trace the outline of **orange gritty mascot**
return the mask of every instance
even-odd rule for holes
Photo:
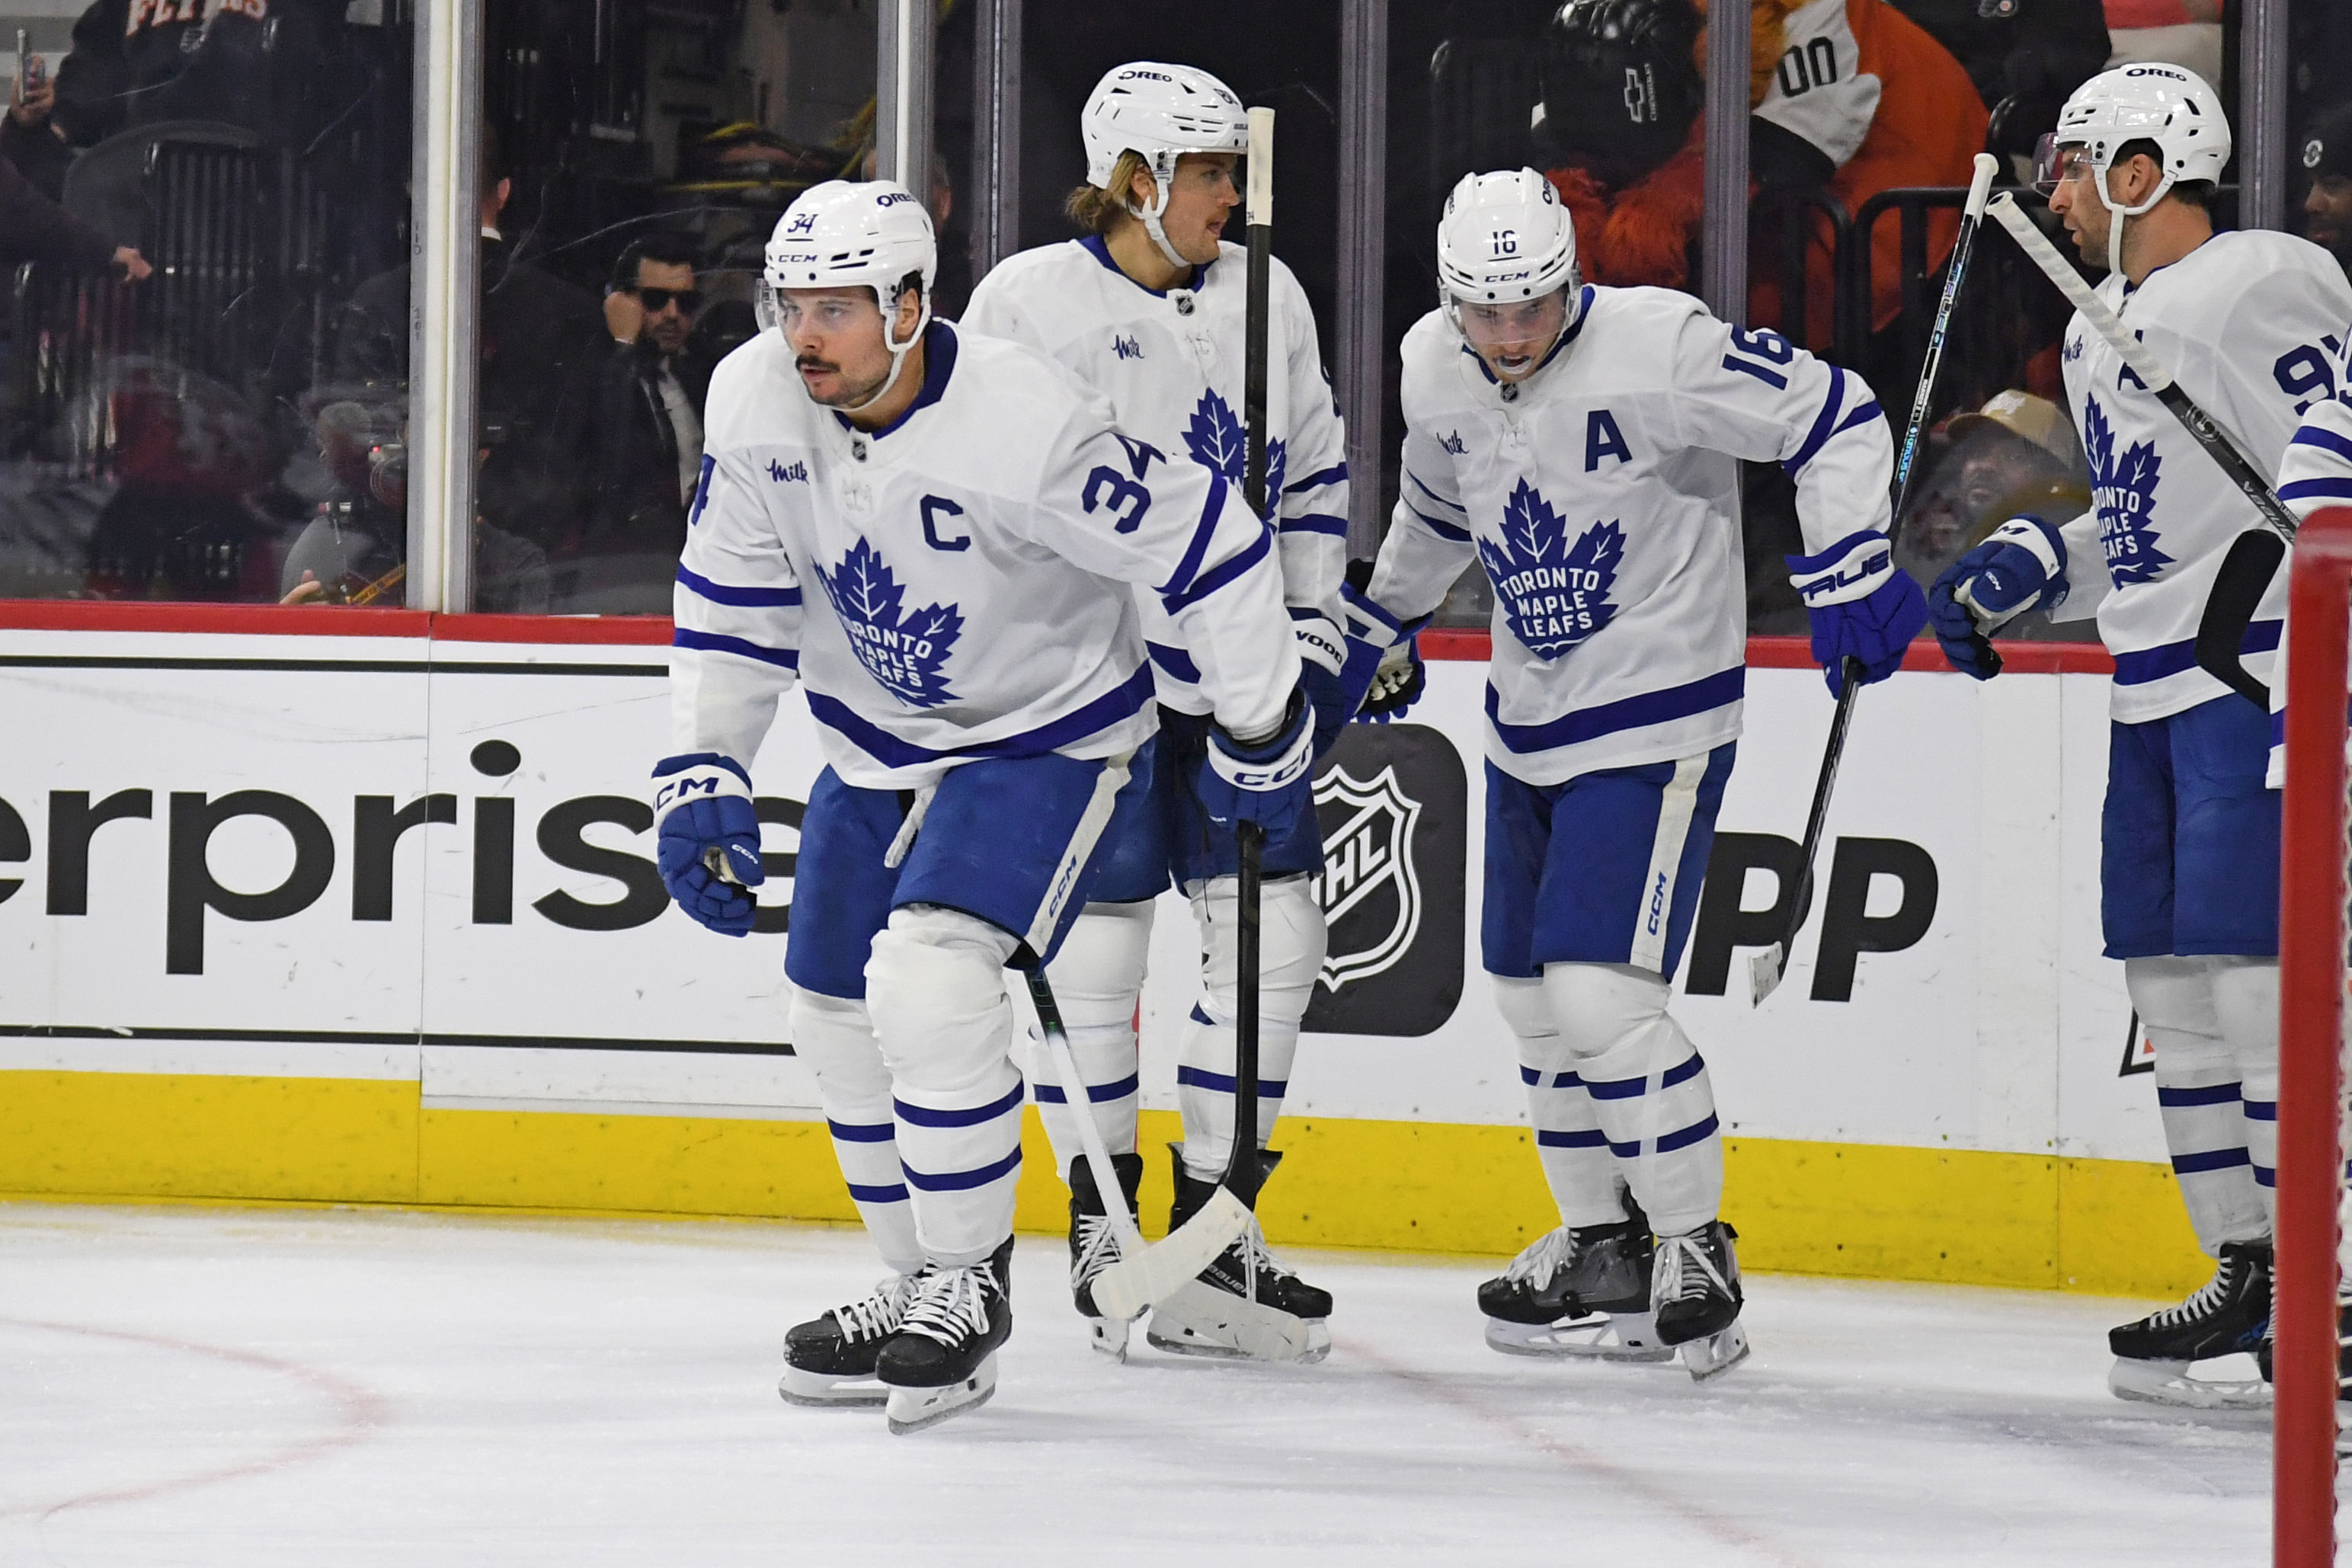
[[[1566,0],[1548,24],[1535,133],[1554,183],[1574,216],[1585,277],[1607,284],[1686,287],[1694,273],[1703,207],[1705,21],[1708,0]],[[1876,192],[1901,185],[1965,185],[1987,130],[1987,113],[1962,66],[1933,38],[1883,0],[1750,0],[1751,189],[1823,190],[1853,215]],[[1830,346],[1835,284],[1834,237],[1828,219],[1815,213],[1806,255],[1806,339],[1815,351]],[[1890,212],[1873,232],[1873,331],[1887,327],[1900,311],[1900,224]],[[1776,255],[1751,259],[1750,324],[1779,326],[1783,320]],[[1957,237],[1958,214],[1941,212],[1929,222],[1929,268],[1939,268]]]

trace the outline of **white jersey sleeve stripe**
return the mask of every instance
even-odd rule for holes
[[[715,583],[681,564],[677,569],[676,581],[700,597],[716,604],[739,607],[796,607],[803,605],[802,591],[798,588],[746,587]]]
[[[1348,524],[1345,519],[1321,513],[1307,513],[1282,519],[1278,531],[1283,534],[1302,533],[1326,534],[1344,538],[1348,531]]]
[[[1162,592],[1162,601],[1171,616],[1177,615],[1244,575],[1265,557],[1274,541],[1274,533],[1262,526],[1255,540],[1238,552],[1195,576],[1181,593]]]
[[[1466,510],[1458,500],[1450,499],[1436,491],[1410,468],[1406,468],[1404,472],[1407,479],[1426,496],[1442,506],[1454,511],[1466,513]]]
[[[2277,493],[2281,500],[2291,504],[2299,501],[2326,500],[2352,500],[2352,479],[2293,480],[2279,487]]]
[[[797,649],[769,647],[735,637],[679,627],[674,631],[672,646],[680,648],[730,654],[791,670],[798,670],[800,656]]]
[[[1283,491],[1284,495],[1298,495],[1313,489],[1348,481],[1349,475],[1348,466],[1344,462],[1311,475],[1295,483],[1286,485]]]
[[[1820,410],[1797,452],[1782,462],[1783,468],[1792,477],[1799,473],[1832,437],[1838,426],[1838,416],[1843,408],[1845,393],[1845,377],[1843,372],[1832,368],[1828,378],[1829,384]]]
[[[1457,525],[1431,517],[1408,502],[1400,502],[1401,506],[1414,518],[1441,538],[1452,543],[1465,544],[1472,542],[1473,536],[1469,531]]]

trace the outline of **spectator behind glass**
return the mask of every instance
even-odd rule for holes
[[[658,613],[665,611],[702,460],[704,401],[717,356],[694,330],[700,305],[694,244],[679,235],[651,234],[630,242],[617,260],[604,304],[604,319],[614,343],[600,375],[596,395],[593,441],[597,471],[591,529],[566,596],[585,607]]]
[[[9,273],[25,261],[47,262],[81,272],[100,272],[111,267],[131,280],[143,279],[150,276],[152,268],[134,247],[116,246],[110,237],[60,208],[9,160],[0,158],[0,276]]]
[[[2323,110],[2305,132],[2300,147],[2300,163],[2309,182],[2297,215],[2297,226],[2305,237],[2330,251],[2352,273],[2352,103],[2344,103]]]
[[[2092,502],[2087,469],[2071,424],[2056,403],[2021,391],[2009,390],[1997,395],[1975,413],[1962,413],[1947,423],[1916,499],[1896,527],[1895,563],[1911,573],[1938,574],[2013,515],[2032,514],[2057,527],[2079,516]],[[2037,637],[2065,641],[2093,636],[2086,622],[2054,626],[2037,616]]]
[[[2133,63],[2158,62],[2175,64],[2195,72],[2209,83],[2223,80],[2222,0],[2105,0],[2104,7],[2113,52],[2107,64],[2111,68]]]
[[[12,79],[10,108],[5,119],[0,119],[0,155],[53,202],[61,198],[65,173],[74,155],[52,119],[57,91],[42,57],[34,54],[21,61],[19,74]]]
[[[1704,205],[1704,13],[1688,0],[1568,0],[1548,24],[1535,137],[1574,220],[1586,279],[1604,284],[1687,286]],[[1824,187],[1850,211],[1891,186],[1965,184],[1986,132],[1986,113],[1966,72],[1933,38],[1882,0],[1754,0],[1750,74],[1752,168],[1759,184],[1792,193]],[[1834,318],[1835,259],[1823,226],[1807,251],[1806,346],[1827,349]],[[1875,232],[1873,327],[1885,328],[1901,311],[1901,226],[1888,222]],[[1750,324],[1775,327],[1782,321],[1776,257],[1751,267]],[[1939,267],[1957,237],[1958,214],[1943,213],[1930,222],[1929,268]]]
[[[491,126],[484,125],[482,139],[478,411],[479,445],[489,453],[479,473],[478,498],[480,520],[558,558],[578,552],[584,529],[584,487],[593,468],[589,426],[597,363],[607,340],[595,300],[519,257],[499,225],[512,191]],[[402,392],[408,378],[410,279],[405,265],[361,283],[339,315],[335,331],[333,380],[345,389]]]
[[[2112,49],[2102,0],[2015,0],[1989,6],[1977,0],[1894,0],[1895,7],[1926,30],[1963,65],[1988,110],[1997,111],[2006,100],[2011,106],[1994,129],[1996,153],[2031,159],[2040,133],[2056,121],[2060,108],[2075,87],[2105,68]]]

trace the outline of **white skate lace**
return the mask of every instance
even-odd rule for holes
[[[1295,1279],[1296,1275],[1276,1258],[1267,1247],[1255,1216],[1234,1247],[1243,1257],[1245,1298],[1257,1300],[1257,1280],[1261,1274],[1275,1279]]]
[[[1122,1256],[1114,1229],[1107,1215],[1083,1215],[1077,1219],[1079,1248],[1071,1265],[1070,1276],[1073,1290],[1083,1289]]]
[[[1526,1283],[1530,1289],[1539,1290],[1573,1261],[1576,1247],[1573,1230],[1564,1226],[1540,1237],[1517,1256],[1504,1272],[1506,1280]]]
[[[1703,1294],[1702,1280],[1710,1281],[1727,1297],[1730,1293],[1728,1282],[1714,1265],[1696,1235],[1659,1237],[1655,1263],[1660,1276],[1666,1287],[1654,1292],[1656,1307]]]
[[[2177,1327],[2210,1315],[2221,1307],[2234,1282],[2236,1265],[2234,1260],[2224,1260],[2212,1279],[2181,1303],[2160,1310],[2147,1320],[2149,1328],[2158,1329]]]
[[[898,1331],[917,1289],[918,1279],[912,1276],[894,1276],[878,1282],[868,1298],[833,1309],[833,1314],[849,1342],[883,1338]]]
[[[916,1283],[917,1295],[899,1325],[900,1331],[918,1333],[950,1347],[969,1336],[988,1331],[988,1295],[1000,1292],[991,1263],[984,1262],[968,1267],[938,1269],[921,1276]]]

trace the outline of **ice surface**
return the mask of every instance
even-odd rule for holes
[[[858,1234],[766,1225],[485,1219],[381,1212],[115,1208],[0,1205],[0,1563],[11,1568],[349,1568],[382,1564],[1778,1564],[2223,1565],[2267,1562],[2268,1417],[2127,1405],[2105,1393],[2104,1329],[2145,1307],[2057,1295],[1768,1278],[1748,1281],[1754,1360],[1706,1386],[1672,1367],[1567,1365],[1502,1357],[1484,1348],[1471,1292],[1484,1267],[1344,1254],[1304,1255],[1307,1276],[1337,1295],[1334,1353],[1316,1368],[1220,1365],[1138,1351],[1125,1368],[1093,1356],[1068,1306],[1058,1242],[1024,1237],[1017,1250],[1017,1327],[992,1405],[923,1435],[891,1438],[877,1410],[799,1410],[774,1394],[783,1328],[867,1287],[877,1269]]]

